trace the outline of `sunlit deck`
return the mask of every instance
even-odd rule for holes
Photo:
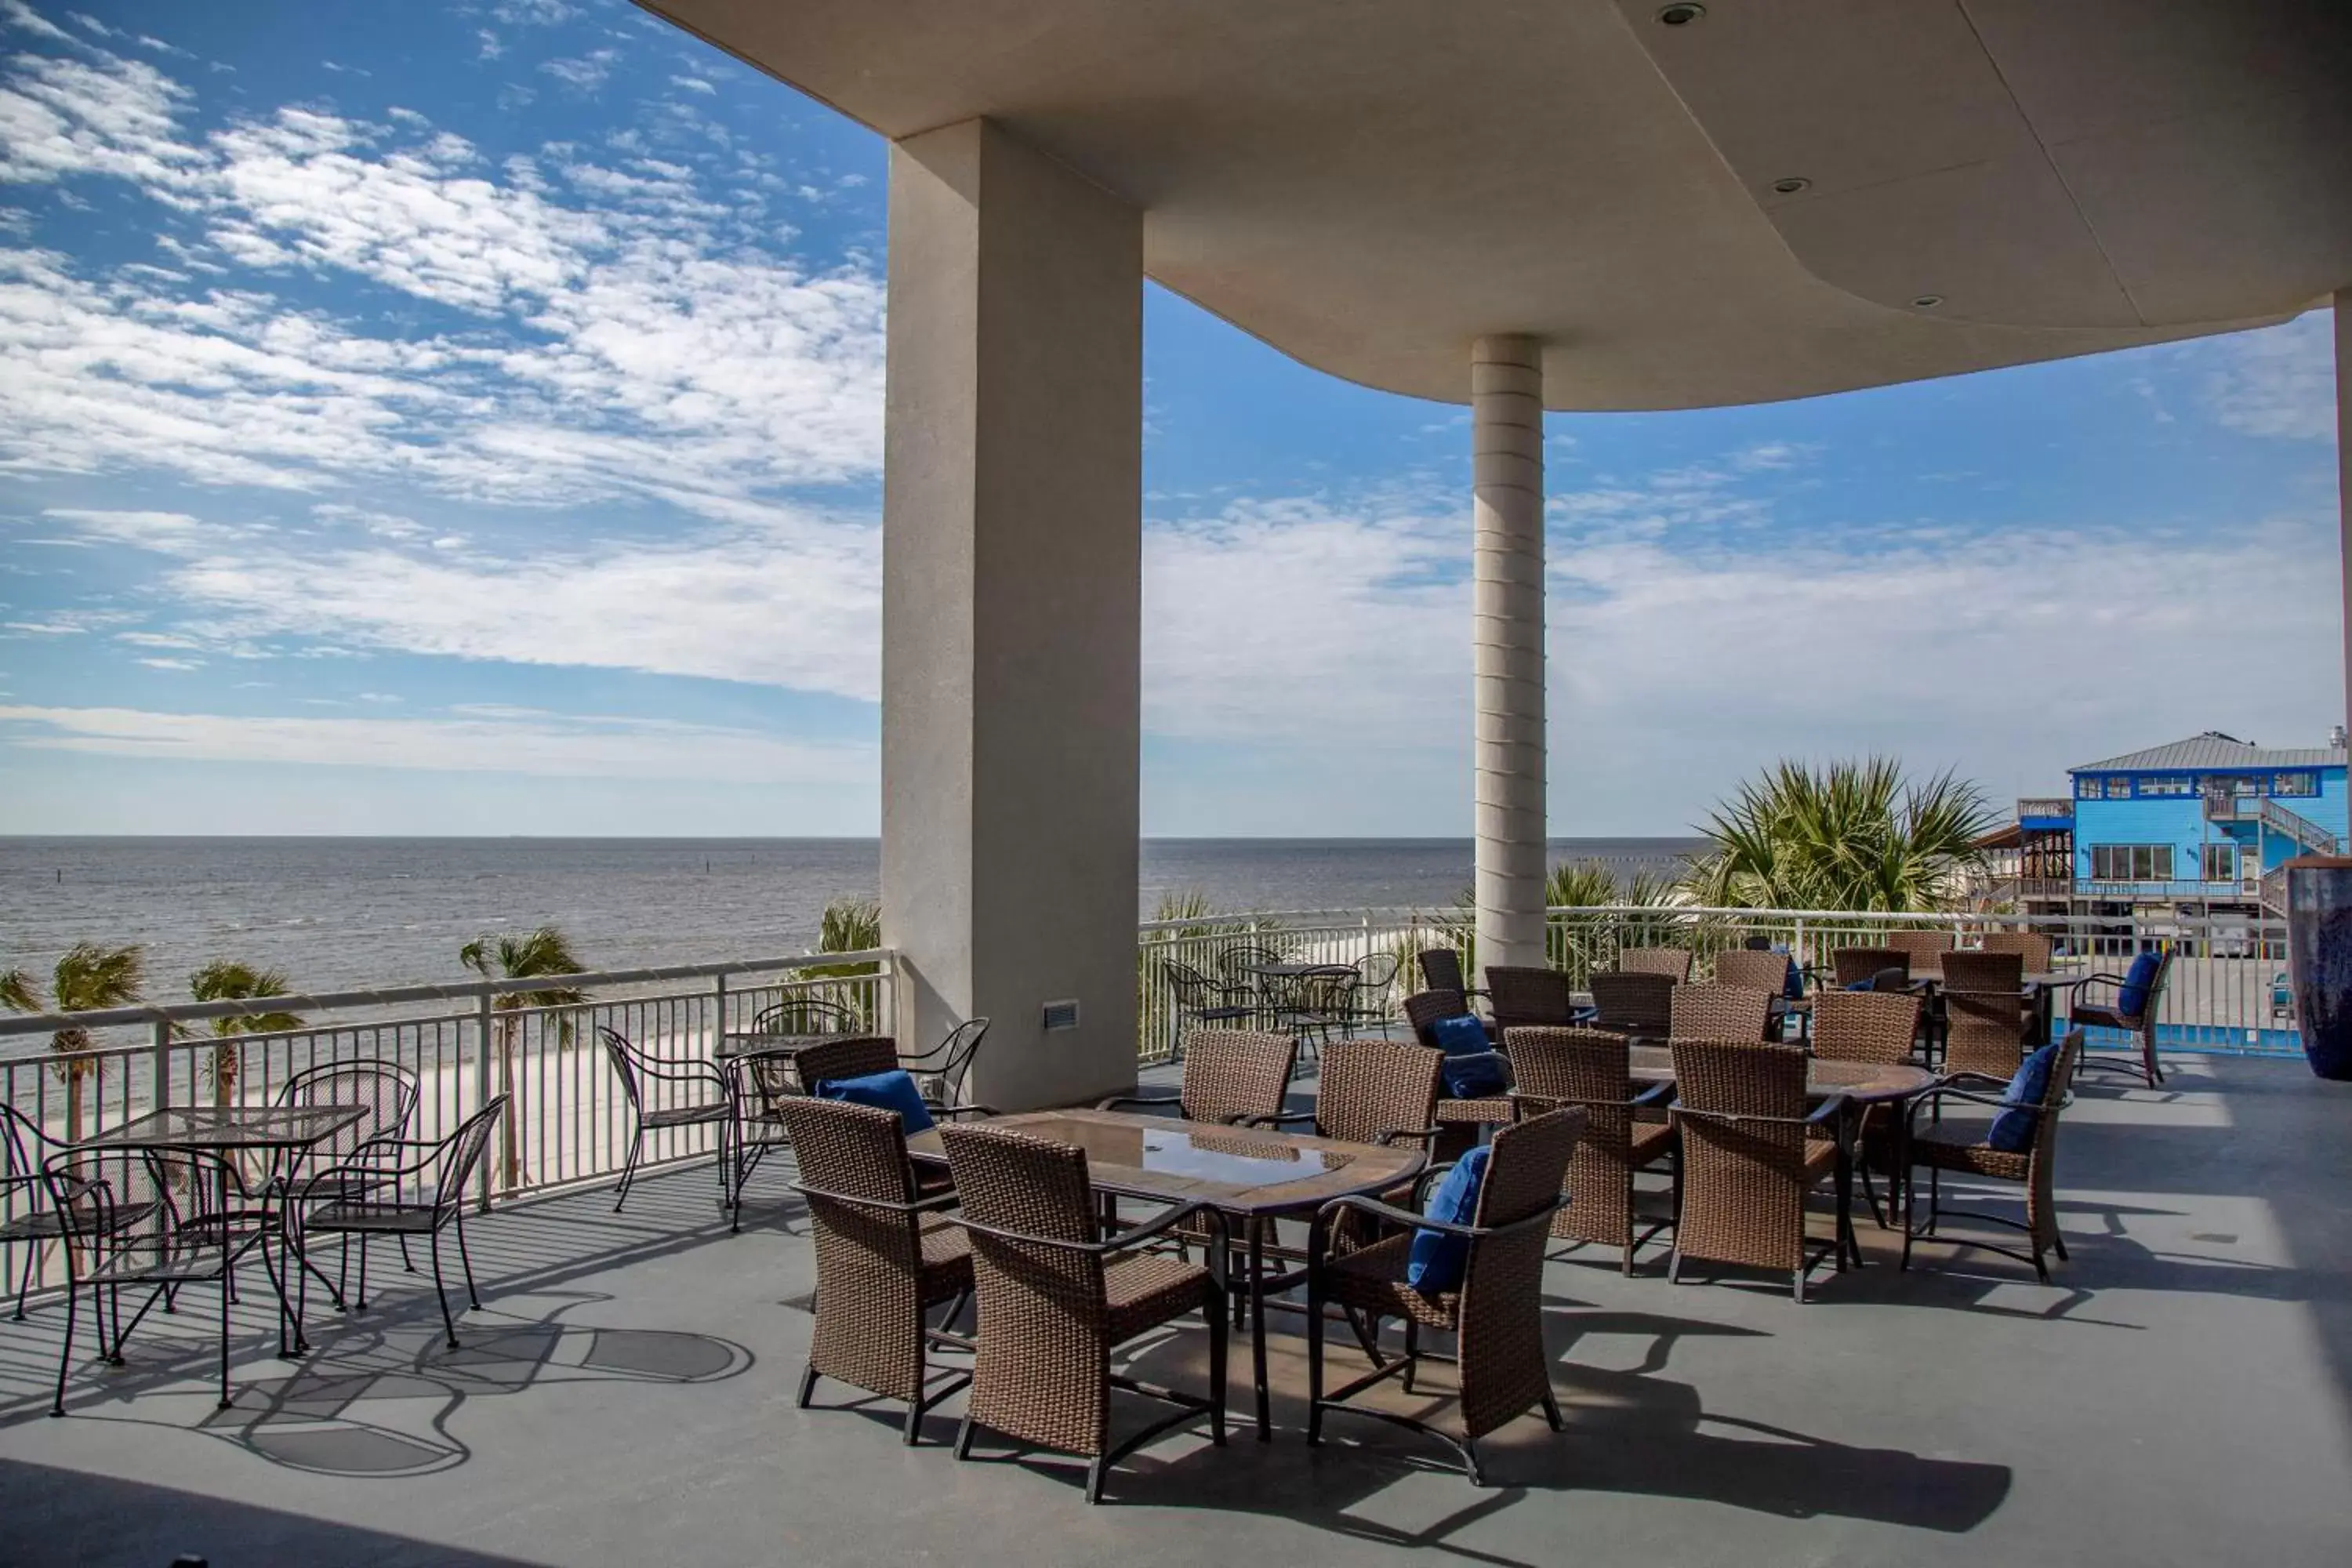
[[[745,1234],[727,1236],[707,1167],[646,1180],[619,1217],[604,1192],[577,1192],[501,1209],[473,1228],[486,1305],[462,1321],[464,1349],[446,1351],[429,1289],[389,1266],[366,1313],[316,1324],[319,1354],[299,1367],[272,1360],[261,1280],[247,1285],[234,1410],[214,1408],[208,1287],[185,1321],[150,1320],[120,1372],[76,1368],[65,1420],[46,1416],[61,1312],[53,1301],[0,1334],[0,1555],[11,1563],[160,1564],[186,1551],[215,1563],[540,1563],[959,1562],[1402,1561],[1414,1553],[1489,1563],[2351,1562],[2352,1096],[2287,1062],[2183,1058],[2160,1092],[2095,1075],[2067,1119],[2059,1170],[2071,1261],[2047,1289],[2007,1259],[1928,1248],[1924,1269],[1897,1273],[1892,1237],[1863,1222],[1869,1269],[1822,1281],[1810,1306],[1758,1279],[1668,1287],[1658,1263],[1631,1280],[1596,1258],[1551,1265],[1548,1322],[1570,1434],[1556,1438],[1531,1418],[1490,1444],[1490,1491],[1429,1467],[1443,1456],[1407,1433],[1339,1416],[1321,1451],[1305,1447],[1296,1399],[1277,1403],[1275,1442],[1172,1437],[1116,1472],[1105,1508],[1084,1507],[1074,1461],[949,1457],[958,1399],[932,1417],[925,1447],[900,1447],[895,1410],[794,1409],[814,1259],[778,1163],[755,1179]],[[1198,1377],[1195,1332],[1144,1352],[1161,1377]],[[1277,1390],[1301,1385],[1297,1340],[1277,1340]]]

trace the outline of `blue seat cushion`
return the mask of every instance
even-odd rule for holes
[[[1458,1288],[1465,1272],[1470,1245],[1467,1239],[1424,1228],[1416,1230],[1411,1245],[1406,1283],[1425,1294],[1434,1294]],[[1442,1178],[1423,1206],[1423,1215],[1432,1219],[1467,1226],[1474,1221],[1492,1146],[1482,1145],[1470,1151]]]
[[[1864,979],[1849,984],[1844,988],[1852,992],[1869,992],[1874,990],[1874,979]]]
[[[901,1069],[863,1076],[819,1081],[814,1091],[818,1098],[849,1102],[900,1113],[908,1136],[930,1130],[935,1124],[910,1074]]]
[[[1791,955],[1788,960],[1783,992],[1784,998],[1791,1001],[1802,999],[1805,994],[1803,972]],[[1786,944],[1776,944],[1775,951],[1787,952]]]
[[[1441,1018],[1428,1026],[1431,1037],[1446,1055],[1442,1070],[1446,1093],[1449,1098],[1486,1098],[1508,1092],[1508,1078],[1480,1020],[1465,1014]]]
[[[2149,993],[2161,962],[2160,954],[2153,952],[2143,952],[2136,957],[2119,989],[2116,1005],[2117,1013],[2128,1017],[2141,1017],[2147,1005]]]
[[[2042,1047],[2026,1057],[2011,1080],[2003,1098],[2014,1106],[2039,1106],[2045,1094],[2060,1047],[2056,1043]],[[1986,1142],[1994,1150],[2008,1152],[2022,1152],[2032,1146],[2041,1117],[2033,1110],[2011,1108],[1998,1112],[1989,1130]]]

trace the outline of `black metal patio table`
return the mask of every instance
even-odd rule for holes
[[[369,1106],[326,1104],[298,1106],[194,1106],[161,1108],[79,1142],[76,1149],[164,1152],[175,1150],[199,1150],[219,1154],[252,1152],[289,1161],[289,1185],[292,1162],[369,1115]],[[261,1208],[256,1212],[263,1265],[278,1300],[280,1356],[302,1355],[310,1347],[288,1293],[289,1279],[270,1261],[268,1239],[275,1228],[283,1246],[284,1209],[270,1203],[276,1184],[263,1186]],[[226,1194],[220,1194],[221,1212],[227,1213]],[[290,1346],[286,1331],[290,1321],[293,1331]]]

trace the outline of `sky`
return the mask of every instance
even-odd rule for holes
[[[0,4],[0,833],[873,834],[877,825],[886,146],[877,136],[619,0]],[[1552,415],[1547,423],[1550,824],[1555,836],[1680,833],[1772,760],[1883,753],[1976,780],[1994,800],[2063,790],[2065,766],[2217,728],[2268,745],[2318,745],[2343,710],[2330,322],[2318,311],[2262,331],[1789,404],[1675,414]],[[1339,384],[1152,286],[1146,290],[1143,828],[1150,835],[1460,836],[1469,831],[1470,544],[1467,412]]]

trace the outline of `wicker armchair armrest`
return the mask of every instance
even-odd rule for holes
[[[2016,1110],[2038,1117],[2047,1110],[2061,1109],[2067,1101],[2062,1101],[2060,1107],[2046,1108],[2038,1102],[2011,1100],[2005,1095],[1990,1095],[1959,1089],[1948,1082],[1920,1094],[1912,1100],[1907,1119],[1915,1124],[1922,1109],[1953,1100],[2005,1110]]]
[[[1569,1203],[1564,1193],[1538,1210],[1517,1220],[1496,1226],[1475,1226],[1441,1221],[1367,1196],[1352,1194],[1329,1200],[1318,1210],[1313,1222],[1310,1249],[1319,1256],[1329,1223],[1344,1212],[1358,1212],[1410,1230],[1424,1229],[1472,1240],[1507,1235],[1534,1226],[1548,1226],[1553,1214]]]
[[[1444,1129],[1433,1125],[1419,1130],[1392,1130],[1381,1132],[1374,1140],[1379,1146],[1388,1147],[1402,1142],[1417,1142],[1422,1143],[1425,1153],[1433,1140],[1441,1136]]]
[[[1776,1125],[1815,1126],[1828,1124],[1843,1112],[1849,1098],[1842,1092],[1831,1095],[1820,1107],[1801,1117],[1793,1117],[1713,1110],[1689,1107],[1677,1098],[1667,1108],[1675,1115],[1736,1125],[1749,1123]]]
[[[1507,1097],[1513,1102],[1515,1117],[1539,1115],[1559,1107],[1575,1107],[1590,1109],[1636,1109],[1664,1103],[1672,1098],[1675,1086],[1669,1081],[1652,1086],[1648,1089],[1622,1099],[1585,1098],[1536,1095],[1514,1089]]]
[[[949,1215],[950,1222],[971,1231],[1013,1242],[1101,1256],[1131,1248],[1155,1237],[1186,1219],[1205,1215],[1209,1222],[1213,1243],[1222,1242],[1226,1228],[1222,1212],[1206,1200],[1197,1200],[1171,1208],[1144,1222],[1101,1241],[1083,1242],[1042,1237],[980,1223],[960,1215]],[[1212,1256],[1219,1249],[1212,1245]]]
[[[791,1184],[793,1190],[805,1196],[828,1200],[846,1205],[899,1214],[915,1214],[943,1211],[955,1205],[958,1194],[950,1190],[915,1201],[896,1201],[840,1193],[797,1182]]]
[[[1181,1106],[1181,1095],[1145,1096],[1130,1094],[1108,1097],[1097,1102],[1093,1109],[1106,1111],[1129,1106]]]
[[[1306,1122],[1312,1126],[1316,1114],[1313,1110],[1298,1111],[1289,1111],[1249,1116],[1235,1124],[1243,1127],[1264,1129],[1277,1129],[1285,1122]]]

